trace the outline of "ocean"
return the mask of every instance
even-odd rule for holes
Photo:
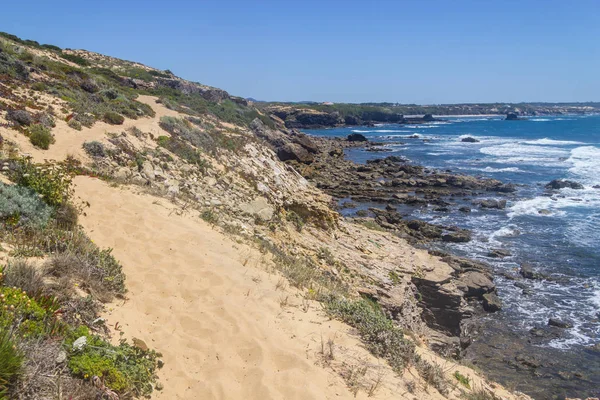
[[[547,368],[548,379],[557,381],[541,385],[536,398],[554,398],[553,393],[598,395],[600,391],[600,355],[589,349],[600,341],[600,116],[563,116],[534,117],[517,121],[505,121],[503,117],[448,117],[443,121],[420,125],[378,125],[374,127],[350,127],[321,130],[303,130],[312,135],[345,137],[351,133],[361,133],[371,141],[385,143],[385,152],[371,152],[360,149],[346,149],[346,157],[362,164],[369,159],[400,155],[418,165],[476,176],[493,178],[518,185],[517,193],[506,197],[487,194],[483,198],[507,198],[508,204],[505,210],[484,210],[472,205],[472,213],[465,214],[452,207],[450,212],[437,212],[432,209],[411,209],[412,216],[430,222],[467,228],[473,230],[473,240],[468,243],[438,245],[446,250],[491,264],[497,273],[496,282],[504,307],[501,312],[489,317],[490,323],[484,339],[474,345],[472,353],[500,342],[508,335],[521,339],[532,348],[533,354],[558,360],[553,368]],[[505,359],[494,364],[487,353],[485,362],[493,366],[490,376],[503,381],[512,381],[517,388],[534,384],[511,372],[516,367]],[[544,340],[529,341],[531,328],[547,326],[550,317],[570,322],[574,326]],[[529,287],[525,290],[503,275],[516,275],[521,263],[529,263],[539,272],[553,279],[525,282]],[[544,186],[554,179],[568,179],[581,183],[585,189],[546,190]],[[512,256],[502,259],[494,259],[487,256],[491,249],[506,249]],[[572,370],[580,371],[573,379],[562,379]],[[475,143],[461,142],[466,137],[477,139]],[[483,361],[473,354],[473,362]],[[342,212],[351,214],[357,210],[349,209]]]

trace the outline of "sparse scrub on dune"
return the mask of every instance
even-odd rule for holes
[[[7,113],[7,119],[16,123],[22,126],[30,126],[33,122],[33,118],[31,114],[26,110],[9,110]]]
[[[67,60],[81,66],[89,66],[90,62],[84,58],[75,54],[61,53],[60,56],[66,60]]]
[[[157,142],[160,146],[168,150],[189,163],[196,165],[203,171],[210,167],[210,164],[201,156],[199,151],[183,141],[175,137],[159,136]]]
[[[187,142],[204,151],[209,151],[215,147],[215,141],[211,135],[205,131],[198,128],[189,121],[178,118],[165,116],[160,119],[160,127],[171,134],[171,135]]]
[[[37,147],[45,150],[49,149],[50,145],[54,143],[55,141],[54,137],[51,132],[49,128],[41,124],[34,124],[29,129],[29,138],[32,144]]]
[[[386,316],[377,303],[366,299],[352,300],[334,296],[330,296],[324,303],[326,312],[333,317],[339,319],[356,328],[359,332],[361,338],[372,353],[387,360],[392,368],[399,374],[416,358],[415,345],[404,337],[403,331],[399,328]]]
[[[80,131],[82,130],[82,123],[77,120],[78,119],[73,118],[68,121],[68,126],[72,128],[73,129]]]

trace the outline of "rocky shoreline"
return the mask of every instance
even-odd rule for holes
[[[522,390],[528,386],[526,376],[543,381],[530,388],[537,398],[565,398],[549,394],[558,387],[572,393],[577,384],[588,379],[571,356],[562,365],[551,359],[558,356],[556,351],[548,351],[538,346],[550,338],[559,337],[568,329],[569,321],[549,320],[547,325],[530,330],[528,337],[520,337],[503,326],[502,314],[499,319],[493,315],[503,307],[494,281],[501,279],[528,293],[532,292],[536,280],[553,278],[545,276],[523,263],[519,271],[499,274],[487,263],[439,250],[449,243],[465,243],[471,241],[471,231],[455,226],[436,224],[409,217],[411,211],[428,209],[442,214],[456,212],[469,214],[474,208],[492,212],[504,209],[508,201],[516,198],[517,186],[492,179],[482,179],[445,170],[428,169],[411,163],[401,157],[393,156],[367,161],[364,165],[345,159],[345,149],[372,151],[382,148],[381,144],[363,140],[362,135],[354,134],[345,139],[308,136],[290,129],[284,139],[293,142],[307,157],[290,156],[287,161],[308,180],[336,200],[332,207],[347,215],[348,220],[376,226],[406,240],[415,247],[429,249],[429,253],[448,267],[446,271],[420,270],[412,274],[410,284],[415,288],[422,320],[427,324],[428,346],[444,356],[465,359],[474,364],[493,365],[490,370],[498,370],[492,377],[505,383],[518,382]],[[379,290],[363,290],[362,294],[372,297],[393,315],[395,308]],[[548,191],[558,187],[575,187],[577,183],[566,181],[552,181],[547,186]],[[504,249],[491,249],[487,257],[501,259],[512,255]],[[499,346],[479,339],[491,334],[499,341]],[[271,136],[263,132],[262,136],[273,144]]]

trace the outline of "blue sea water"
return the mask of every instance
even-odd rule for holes
[[[544,274],[554,276],[554,281],[529,281],[532,290],[525,293],[510,280],[499,276],[496,280],[505,308],[497,317],[512,330],[526,335],[531,328],[546,326],[549,318],[557,318],[571,322],[574,326],[562,335],[543,344],[550,348],[567,350],[582,349],[600,341],[600,185],[600,157],[600,116],[576,116],[534,117],[520,121],[504,121],[502,117],[449,117],[444,121],[420,125],[385,125],[304,131],[312,135],[345,137],[351,133],[361,133],[371,141],[385,143],[386,152],[369,152],[362,149],[348,149],[345,156],[357,162],[399,154],[419,165],[477,176],[493,178],[519,185],[517,193],[508,197],[506,210],[483,210],[473,206],[470,215],[458,212],[436,212],[431,209],[412,209],[413,216],[431,222],[473,229],[474,240],[469,243],[448,245],[453,252],[492,263],[497,272],[506,272],[515,275],[520,263],[528,262]],[[546,183],[559,178],[573,180],[585,185],[583,190],[566,189],[550,192],[543,187]],[[513,256],[500,260],[487,257],[489,249],[502,248],[510,251]],[[466,136],[478,139],[477,143],[461,142]],[[489,194],[484,198],[506,198]]]

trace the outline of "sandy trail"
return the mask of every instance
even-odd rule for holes
[[[260,253],[237,243],[215,231],[197,216],[180,216],[170,212],[171,205],[166,200],[133,193],[131,189],[113,188],[98,180],[79,176],[75,181],[77,196],[92,203],[81,223],[94,241],[100,246],[113,248],[127,275],[128,301],[113,308],[107,317],[109,326],[119,322],[128,337],[137,337],[164,354],[165,366],[160,374],[165,389],[153,398],[168,399],[317,399],[354,398],[341,378],[330,370],[317,365],[322,338],[336,337],[336,346],[359,352],[356,357],[370,357],[354,338],[345,334],[349,327],[324,317],[315,304],[305,313],[299,305],[301,301],[291,289],[277,290],[280,278],[255,267],[260,260]],[[377,398],[404,398],[397,393],[384,388],[378,392]],[[289,305],[281,307],[287,296]]]

